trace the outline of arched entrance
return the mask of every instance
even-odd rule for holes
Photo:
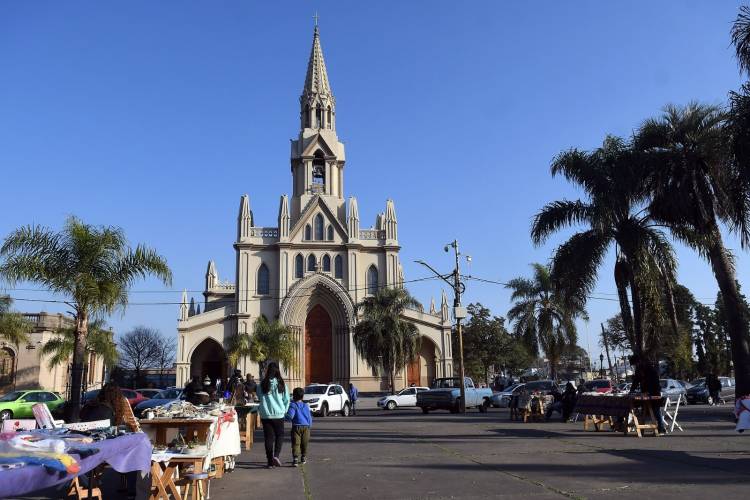
[[[227,376],[228,364],[224,349],[216,340],[209,338],[202,341],[194,350],[190,359],[190,377],[197,375],[203,378],[208,375],[214,383],[217,378],[224,378]]]
[[[327,383],[333,381],[332,360],[332,323],[329,313],[320,305],[315,305],[308,314],[305,323],[305,384],[317,383]]]
[[[421,342],[419,354],[415,360],[407,366],[407,385],[429,386],[436,377],[436,360],[438,356],[437,350],[435,345],[431,340],[426,337],[421,337]]]

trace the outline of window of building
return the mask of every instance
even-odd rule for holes
[[[307,261],[307,271],[315,272],[316,268],[316,260],[315,256],[311,254],[311,255],[308,256]]]
[[[334,233],[333,226],[331,225],[329,225],[327,229],[327,239],[328,241],[332,241],[334,238]]]
[[[326,127],[329,129],[333,128],[332,127],[332,118],[331,109],[330,106],[327,110],[327,116]]]
[[[377,268],[373,265],[371,265],[368,270],[367,275],[367,288],[368,294],[374,295],[378,289],[378,272]]]
[[[316,127],[319,128],[323,128],[323,115],[322,110],[320,107],[316,107]]]
[[[323,241],[324,237],[324,222],[322,214],[316,214],[314,221],[314,228],[315,240]]]
[[[335,278],[340,279],[344,278],[343,277],[343,263],[341,255],[337,255],[334,260],[334,274]]]
[[[295,277],[299,279],[303,277],[304,271],[303,262],[303,258],[301,254],[298,254],[295,258]]]
[[[329,256],[328,255],[324,255],[322,259],[322,268],[324,272],[330,272],[331,270],[331,260]]]
[[[312,189],[316,192],[323,192],[326,183],[325,172],[325,160],[323,152],[321,150],[317,150],[314,155],[312,167]]]
[[[265,295],[269,294],[270,285],[270,281],[269,270],[265,264],[261,264],[261,265],[258,271],[257,282],[257,294],[261,295]]]
[[[304,127],[306,128],[310,128],[310,110],[309,106],[305,106],[304,113]]]
[[[304,238],[306,240],[311,240],[312,238],[312,234],[311,236],[312,230],[310,224],[305,225]]]

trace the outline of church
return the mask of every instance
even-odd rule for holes
[[[344,145],[337,136],[336,106],[323,55],[318,27],[316,25],[300,102],[299,133],[291,143],[290,159],[292,180],[291,195],[280,196],[276,226],[256,226],[249,195],[240,198],[236,240],[233,245],[237,257],[233,281],[222,281],[213,261],[208,262],[202,310],[183,292],[177,329],[178,337],[176,372],[178,386],[184,385],[192,376],[227,377],[235,367],[259,377],[259,365],[249,359],[240,360],[238,367],[230,366],[225,352],[234,335],[252,333],[255,320],[261,316],[271,321],[277,319],[290,328],[299,346],[295,366],[281,368],[292,387],[316,383],[354,383],[361,391],[382,391],[388,389],[387,375],[376,373],[355,351],[352,335],[358,319],[356,305],[380,287],[400,287],[405,283],[399,257],[398,226],[394,201],[387,199],[384,212],[376,215],[374,227],[361,228],[356,197],[345,198],[344,185],[346,158]],[[396,389],[410,384],[427,385],[436,377],[453,374],[451,347],[451,321],[446,297],[444,293],[439,310],[432,301],[429,311],[407,310],[403,316],[419,328],[421,347],[419,358],[399,372]]]

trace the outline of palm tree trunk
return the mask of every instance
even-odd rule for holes
[[[86,339],[88,332],[88,314],[84,311],[78,311],[76,318],[76,322],[75,341],[73,354],[69,403],[66,407],[65,418],[66,422],[78,422],[81,400],[81,391],[85,357]]]
[[[667,305],[668,313],[671,325],[675,338],[679,338],[679,325],[677,317],[673,291],[671,282],[666,276],[662,275],[663,280],[665,289],[665,293]]]
[[[635,343],[632,312],[630,302],[627,294],[628,278],[629,273],[626,263],[618,259],[615,268],[614,274],[623,324],[625,330],[632,347]]]
[[[722,238],[718,228],[715,224],[709,240],[711,242],[708,252],[714,274],[721,292],[725,307],[728,330],[731,341],[731,350],[735,373],[736,387],[736,396],[739,397],[750,394],[750,347],[748,337],[748,321],[737,285],[734,268],[729,254],[723,244]]]

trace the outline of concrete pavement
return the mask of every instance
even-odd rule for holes
[[[261,431],[257,431],[255,448],[239,457],[236,470],[211,485],[211,497],[215,499],[252,498],[276,499],[369,498],[628,498],[644,497],[676,498],[707,496],[728,498],[746,498],[750,493],[750,436],[734,434],[730,406],[715,407],[695,406],[681,409],[681,420],[686,432],[660,437],[627,437],[610,432],[584,432],[581,424],[509,422],[507,410],[492,409],[487,415],[471,410],[465,417],[438,411],[424,416],[417,410],[380,411],[363,409],[358,416],[347,418],[336,416],[315,419],[308,465],[298,468],[286,467],[266,471]],[[283,454],[284,461],[290,460],[291,450],[287,439]]]

